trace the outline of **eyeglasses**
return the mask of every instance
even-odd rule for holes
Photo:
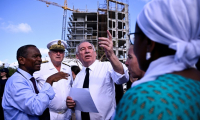
[[[135,33],[130,33],[128,34],[129,40],[132,45],[134,45],[135,35],[136,34],[142,34],[142,32],[133,32]]]

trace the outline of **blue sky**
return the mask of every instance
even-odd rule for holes
[[[40,50],[42,54],[43,58],[47,56],[48,51],[46,47],[47,43],[55,39],[60,39],[62,31],[63,9],[56,6],[50,5],[47,8],[45,3],[35,0],[0,0],[0,64],[5,63],[10,64],[16,62],[16,52],[18,48],[24,45],[29,44],[33,44],[37,46]],[[134,30],[136,19],[137,16],[144,6],[149,0],[128,0],[129,6],[130,21],[131,27],[131,32],[135,31]],[[104,4],[105,0],[67,0],[69,8],[73,8],[78,9],[87,9],[91,9],[95,10],[99,7],[97,3]],[[55,2],[61,5],[64,5],[64,0],[49,0],[47,1]],[[72,13],[68,10],[67,17]]]

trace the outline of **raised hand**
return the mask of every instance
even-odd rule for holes
[[[114,55],[113,49],[113,45],[112,36],[108,30],[107,29],[108,38],[102,37],[97,38],[99,39],[99,46],[104,48],[104,49],[106,53],[107,58],[109,58],[113,55]]]
[[[112,36],[108,30],[107,29],[108,38],[102,37],[97,38],[99,39],[99,46],[104,48],[104,49],[106,53],[106,55],[112,65],[113,68],[115,72],[117,72],[121,74],[124,74],[124,72],[122,64],[118,59],[116,55],[114,53],[113,49],[113,45]]]
[[[64,79],[68,80],[68,77],[71,76],[67,73],[61,72],[57,72],[59,73],[56,73],[52,75],[47,78],[46,82],[52,85],[54,81],[55,82],[56,82],[62,79]]]

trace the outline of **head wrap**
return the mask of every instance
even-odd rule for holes
[[[155,80],[160,75],[177,71],[181,71],[194,65],[198,60],[200,56],[200,0],[153,0],[147,4],[137,18],[137,22],[140,28],[144,33],[147,37],[153,41],[169,46],[169,48],[176,50],[175,55],[162,57],[152,62],[146,72],[144,77],[139,81],[132,84],[134,86],[144,82],[151,81]]]

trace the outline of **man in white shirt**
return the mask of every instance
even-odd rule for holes
[[[78,74],[76,77],[72,87],[77,88],[83,88],[83,84],[85,84],[84,79],[86,75],[86,68],[88,69],[89,67],[89,87],[88,87],[92,98],[99,113],[91,113],[93,112],[88,113],[89,118],[86,119],[95,120],[109,120],[115,110],[116,105],[115,98],[115,87],[114,83],[118,84],[122,84],[128,81],[129,79],[128,71],[125,65],[124,65],[120,62],[116,56],[113,51],[113,46],[112,37],[108,30],[107,32],[110,38],[102,38],[104,37],[99,38],[99,46],[104,48],[106,55],[110,62],[100,62],[96,60],[96,52],[94,46],[90,43],[85,41],[80,43],[76,48],[76,57],[80,60],[84,67],[82,69]],[[74,108],[76,103],[74,101],[69,95],[67,98],[67,104],[68,108]],[[78,120],[86,120],[83,116],[81,111],[77,110],[75,110],[76,118]]]
[[[72,85],[73,80],[72,77],[71,68],[65,64],[62,63],[67,45],[64,40],[54,40],[47,44],[47,48],[49,49],[49,53],[50,61],[45,63],[41,64],[41,68],[40,71],[34,73],[34,76],[37,81],[39,88],[41,88],[45,82],[48,77],[58,72],[62,71],[62,72],[70,74],[70,78],[69,76],[67,81],[63,79],[58,82],[54,83],[53,86],[52,86],[55,92],[55,96],[48,106],[50,113],[50,119],[53,120],[67,120],[71,119],[71,110],[67,108],[66,103],[66,99],[69,94],[70,89]]]

